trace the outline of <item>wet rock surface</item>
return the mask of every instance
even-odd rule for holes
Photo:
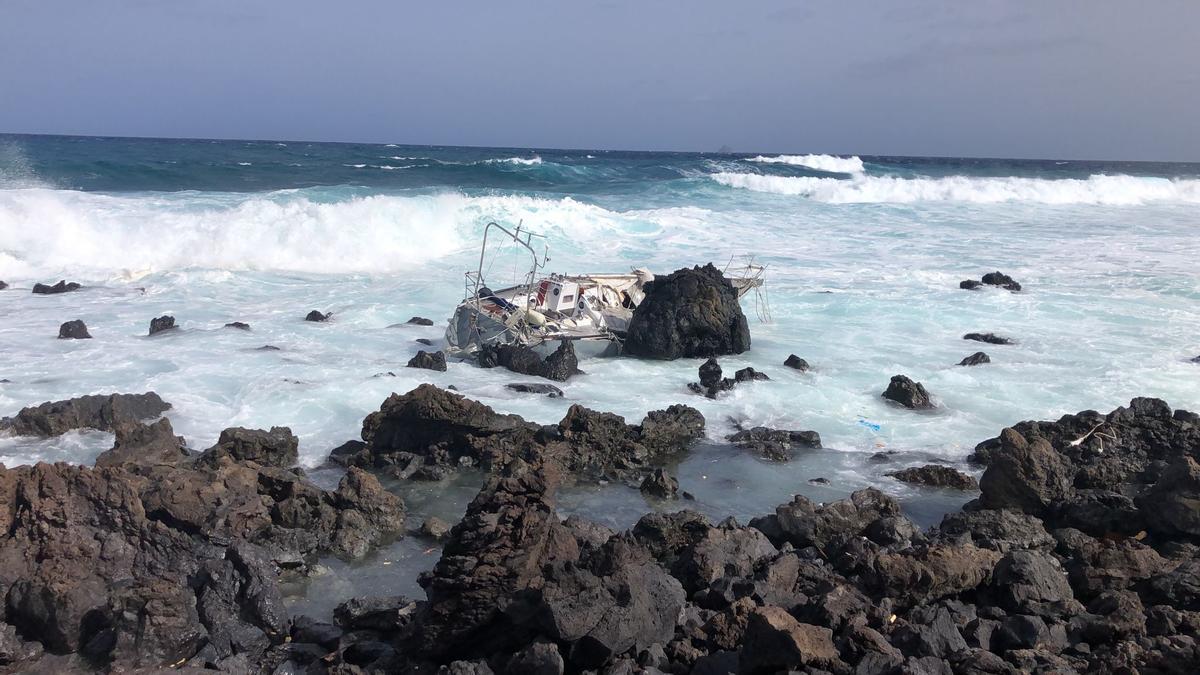
[[[251,326],[247,323],[239,321],[235,321],[224,324],[224,328],[229,328],[248,331],[251,330]]]
[[[332,314],[330,313],[324,313],[318,310],[311,310],[305,317],[305,321],[314,322],[326,322],[331,318]]]
[[[750,348],[750,335],[747,320],[741,309],[736,290],[712,263],[702,267],[684,268],[664,277],[656,278],[645,286],[645,297],[634,311],[624,346],[627,352],[636,356],[659,359],[693,358],[742,353]]]
[[[578,361],[571,341],[563,340],[553,353],[543,359],[537,352],[527,346],[502,344],[494,345],[483,345],[476,356],[478,365],[484,368],[503,367],[518,373],[546,378],[552,380],[563,382],[582,372],[578,368]]]
[[[805,372],[811,369],[810,364],[804,359],[799,357],[794,354],[790,354],[785,360],[783,364],[786,367],[792,368],[801,372]]]
[[[428,352],[420,349],[415,356],[407,362],[406,367],[432,370],[443,372],[447,371],[447,364],[445,355],[442,351]]]
[[[415,316],[405,322],[406,324],[424,326],[433,326],[434,322],[427,318]]]
[[[81,320],[73,320],[63,323],[60,327],[58,335],[58,339],[92,339],[85,323]]]
[[[772,429],[764,427],[755,427],[750,429],[743,429],[727,437],[727,441],[740,448],[752,450],[764,458],[779,461],[788,461],[797,450],[821,448],[820,435],[814,431],[801,431]]]
[[[990,357],[985,352],[977,352],[963,359],[956,365],[963,366],[975,366],[990,363],[991,361]]]
[[[556,386],[546,383],[510,383],[505,385],[506,389],[520,393],[543,395],[553,398],[560,398],[564,396],[563,391]]]
[[[968,333],[963,336],[964,340],[981,342],[989,344],[1000,345],[1008,345],[1015,344],[1013,340],[1009,338],[996,335],[992,333]]]
[[[715,358],[710,358],[698,368],[700,383],[689,383],[688,388],[695,393],[714,399],[718,397],[720,393],[731,390],[738,384],[744,382],[770,380],[769,376],[750,367],[744,368],[736,371],[733,378],[722,377],[723,370]]]
[[[931,409],[935,407],[930,396],[921,383],[914,381],[903,375],[897,375],[892,377],[886,390],[882,393],[882,397],[909,409],[916,410],[922,410]]]
[[[1022,290],[1021,284],[1008,275],[998,271],[988,273],[984,274],[980,281],[972,280],[965,280],[960,283],[959,288],[967,290],[977,290],[986,285],[994,286],[998,286],[1013,292],[1017,292]]]
[[[75,282],[69,282],[62,280],[52,285],[48,285],[41,283],[36,283],[32,289],[32,293],[37,294],[57,294],[79,290],[83,287]]]
[[[165,315],[151,320],[149,328],[148,335],[153,335],[176,328],[174,316]]]
[[[117,425],[156,418],[172,406],[153,392],[143,394],[92,395],[26,407],[12,417],[0,418],[0,430],[6,430],[16,435],[49,437],[62,435],[68,431],[80,429],[93,429],[103,431],[113,431]]]
[[[912,467],[884,474],[906,483],[935,487],[942,487],[960,490],[974,490],[979,488],[976,479],[950,467],[934,464],[930,464],[919,467]]]

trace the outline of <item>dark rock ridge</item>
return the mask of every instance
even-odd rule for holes
[[[214,669],[229,672],[269,672],[284,659],[290,622],[276,581],[281,568],[303,566],[305,559],[323,551],[355,558],[403,528],[401,504],[367,473],[352,468],[335,491],[320,490],[289,469],[258,464],[222,447],[232,438],[286,436],[295,439],[285,428],[262,432],[226,430],[218,447],[196,456],[189,455],[165,418],[153,425],[121,423],[114,448],[101,455],[95,468],[42,464],[0,470],[0,588],[4,589],[4,610],[0,615],[0,658],[6,671],[27,672],[158,671],[165,668]]]
[[[53,285],[48,285],[40,283],[36,283],[31,291],[35,294],[57,294],[79,290],[83,287],[75,282],[68,282],[61,280]]]
[[[1022,290],[1021,284],[1016,281],[1011,277],[998,271],[984,274],[981,281],[969,280],[965,280],[960,283],[959,288],[967,290],[976,290],[986,285],[1000,286],[1007,290],[1015,292]]]
[[[746,352],[750,347],[751,340],[746,318],[742,311],[736,291],[728,279],[710,263],[702,267],[680,269],[665,277],[659,277],[645,285],[645,297],[634,311],[624,345],[625,350],[632,355],[655,359],[699,358]]]
[[[0,471],[0,584],[6,599],[0,630],[0,654],[11,671],[43,671],[63,654],[116,671],[177,665],[243,672],[372,673],[831,673],[836,675],[1078,673],[1192,673],[1200,653],[1200,537],[1189,525],[1197,509],[1197,417],[1148,398],[1104,416],[1089,413],[1004,429],[987,472],[1001,465],[1004,482],[982,484],[983,498],[924,532],[905,519],[897,501],[872,488],[823,505],[799,496],[745,526],[731,518],[715,524],[695,511],[645,514],[630,531],[618,533],[574,517],[560,520],[553,499],[564,467],[544,450],[498,464],[449,536],[435,568],[421,577],[425,600],[394,596],[351,599],[334,610],[336,624],[282,614],[273,575],[285,542],[309,542],[294,530],[324,533],[319,521],[299,520],[260,529],[244,522],[254,514],[290,519],[331,498],[274,488],[285,470],[221,458],[215,466],[258,476],[220,486],[253,485],[261,500],[238,501],[236,490],[188,501],[223,514],[184,529],[141,490],[159,491],[158,473],[201,471],[187,484],[210,484],[208,465],[93,469],[43,465]],[[1109,496],[1055,477],[1079,475],[1098,461],[1141,463],[1134,473],[1102,472],[1112,483]],[[514,420],[440,396],[416,402],[430,410],[464,408],[498,433]],[[450,427],[470,436],[457,413],[419,431],[444,450],[454,446]],[[1098,417],[1119,430],[1118,441],[1071,443],[1076,430]],[[1112,527],[1111,508],[1126,509],[1148,526],[1132,534]],[[1059,467],[1045,465],[1047,451],[1064,458]],[[168,441],[165,427],[147,437]]]
[[[428,352],[419,350],[415,356],[405,365],[410,368],[418,368],[444,372],[448,369],[445,355],[442,351]]]
[[[495,344],[483,345],[476,355],[478,365],[484,368],[503,367],[517,373],[541,377],[557,381],[564,382],[574,375],[581,374],[572,342],[564,339],[557,349],[544,359],[534,349],[521,345]]]
[[[886,390],[882,393],[882,397],[910,409],[918,410],[925,409],[932,409],[934,405],[929,394],[921,383],[914,381],[903,375],[897,375],[892,377]]]
[[[963,490],[975,490],[979,487],[976,479],[951,467],[934,464],[930,464],[919,467],[911,467],[885,474],[903,482],[908,483],[936,487],[942,487]]]
[[[425,338],[418,338],[413,341],[419,344],[427,346],[433,346],[433,341],[429,339]]]
[[[225,323],[224,327],[248,331],[251,330],[251,326],[247,323],[239,321]]]
[[[15,416],[0,419],[0,430],[7,430],[14,434],[47,437],[58,436],[69,431],[79,429],[94,429],[102,431],[114,431],[119,424],[136,422],[156,418],[172,406],[153,392],[143,394],[127,394],[93,395],[60,401],[48,402],[24,408]]]
[[[797,370],[803,372],[810,370],[810,364],[804,359],[799,357],[794,354],[790,354],[784,362],[783,365]]]
[[[154,335],[158,333],[170,330],[176,328],[174,316],[165,315],[151,320],[148,335]]]
[[[60,327],[58,337],[60,339],[89,339],[92,337],[88,331],[86,324],[81,320],[73,320],[63,323]]]
[[[305,321],[314,322],[327,322],[332,315],[332,313],[323,313],[318,310],[312,310],[305,316]]]
[[[676,478],[667,473],[665,469],[659,468],[650,473],[639,486],[639,490],[645,495],[660,499],[673,499],[677,497],[679,484]]]
[[[990,363],[991,361],[990,357],[985,352],[977,352],[963,359],[956,365],[963,366],[972,366]]]
[[[699,367],[699,383],[689,383],[688,388],[692,391],[712,399],[716,399],[721,392],[732,390],[739,383],[751,381],[764,381],[770,379],[767,375],[756,370],[752,367],[746,367],[735,372],[734,378],[722,378],[723,371],[715,358],[710,358]]]
[[[800,431],[780,430],[761,427],[741,430],[727,437],[728,441],[740,448],[752,450],[764,458],[777,461],[788,461],[796,450],[822,448],[819,434],[814,431]]]
[[[430,326],[434,325],[433,321],[427,318],[416,316],[409,319],[406,323],[411,325]]]
[[[998,345],[1008,345],[1015,344],[1013,340],[1009,338],[996,335],[992,333],[968,333],[963,336],[963,340],[975,341]]]
[[[505,388],[516,392],[545,395],[551,398],[562,398],[564,394],[562,390],[555,386],[547,383],[510,383],[505,385]]]
[[[573,405],[557,425],[543,427],[513,415],[502,415],[483,404],[428,384],[423,384],[404,395],[394,394],[363,421],[362,444],[345,446],[331,456],[331,460],[342,464],[371,468],[402,478],[424,475],[443,476],[460,467],[477,466],[486,469],[501,467],[516,457],[531,461],[537,457],[563,471],[590,478],[623,480],[636,485],[661,462],[688,449],[691,443],[703,436],[704,418],[697,410],[680,405],[648,413],[640,425],[627,425],[622,417]]]

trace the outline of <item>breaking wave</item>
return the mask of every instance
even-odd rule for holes
[[[343,197],[331,202],[328,194],[303,190],[266,193],[167,193],[116,195],[39,188],[0,190],[0,278],[8,281],[61,273],[94,280],[176,269],[272,270],[317,273],[380,273],[408,269],[451,254],[474,249],[481,229],[489,220],[523,222],[533,230],[561,235],[567,230],[577,234],[619,228],[623,215],[567,198],[557,200],[523,196],[470,196],[456,192],[411,196],[381,195]]]
[[[483,164],[510,164],[528,166],[543,164],[542,158],[536,156],[529,158],[516,157],[508,158],[489,159],[479,162]]]
[[[1086,179],[1046,179],[1011,177],[990,178],[958,176],[935,178],[907,178],[859,175],[851,179],[776,176],[722,172],[710,176],[714,181],[726,186],[768,193],[800,196],[827,203],[906,203],[932,201],[950,201],[978,203],[1027,202],[1054,205],[1069,204],[1136,205],[1154,202],[1200,203],[1200,181],[1187,179],[1147,178],[1124,175],[1093,175]]]
[[[862,161],[858,156],[842,157],[820,154],[809,154],[807,155],[782,155],[771,157],[761,155],[747,160],[754,162],[772,164],[784,164],[804,167],[824,172],[854,174],[863,173],[865,169]]]

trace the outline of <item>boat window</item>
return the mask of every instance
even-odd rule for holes
[[[567,295],[562,298],[562,302],[567,303],[573,302],[574,298],[574,295]]]

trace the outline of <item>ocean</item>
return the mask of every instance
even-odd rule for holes
[[[917,520],[927,525],[971,496],[905,486],[883,472],[936,459],[961,465],[974,445],[1021,419],[1050,419],[1085,409],[1109,410],[1137,396],[1161,397],[1177,408],[1200,408],[1200,276],[1200,164],[849,156],[769,153],[713,154],[278,142],[0,136],[0,278],[11,286],[0,294],[0,381],[0,416],[34,403],[94,393],[156,391],[175,406],[167,416],[193,449],[209,447],[226,426],[290,426],[300,438],[301,462],[315,471],[332,448],[359,435],[362,419],[389,395],[429,381],[538,422],[555,423],[573,402],[638,421],[647,411],[680,402],[698,407],[708,420],[708,442],[673,469],[699,509],[715,517],[761,515],[799,491],[824,500],[873,484],[899,497]],[[424,337],[437,342],[464,289],[464,272],[476,268],[483,226],[490,220],[544,234],[552,272],[625,272],[640,266],[658,273],[712,261],[720,267],[748,255],[766,267],[765,300],[744,299],[753,339],[752,351],[720,360],[727,371],[750,365],[771,376],[711,401],[687,392],[700,361],[653,362],[626,358],[586,358],[560,400],[518,394],[503,387],[521,376],[452,362],[445,373],[403,368]],[[739,425],[817,430],[826,447],[782,464],[764,462],[720,442]],[[9,466],[40,461],[90,462],[113,442],[109,434],[86,431],[48,440],[0,437],[0,461]],[[578,488],[564,497],[566,508],[620,526],[653,506],[624,486]],[[879,396],[895,373],[923,382],[939,405],[925,414],[890,406]],[[475,487],[424,487],[408,496],[411,508],[456,518]],[[526,269],[515,251],[502,251],[489,262],[487,280],[496,287],[516,280]],[[997,269],[1016,277],[1024,291],[961,291],[957,284]],[[35,282],[82,282],[83,291],[43,297],[28,292]],[[85,320],[93,340],[57,340],[58,325],[73,318]],[[994,332],[1017,340],[1006,347],[963,341],[967,332]],[[173,314],[180,329],[147,338],[149,321]],[[989,365],[960,368],[958,360],[981,349],[992,357]],[[792,352],[814,365],[808,374],[781,367]],[[327,324],[302,321],[312,309],[334,314]],[[403,325],[412,315],[435,319],[432,327]],[[896,451],[884,464],[866,461],[879,451]],[[231,321],[248,322],[251,332],[222,328]]]

